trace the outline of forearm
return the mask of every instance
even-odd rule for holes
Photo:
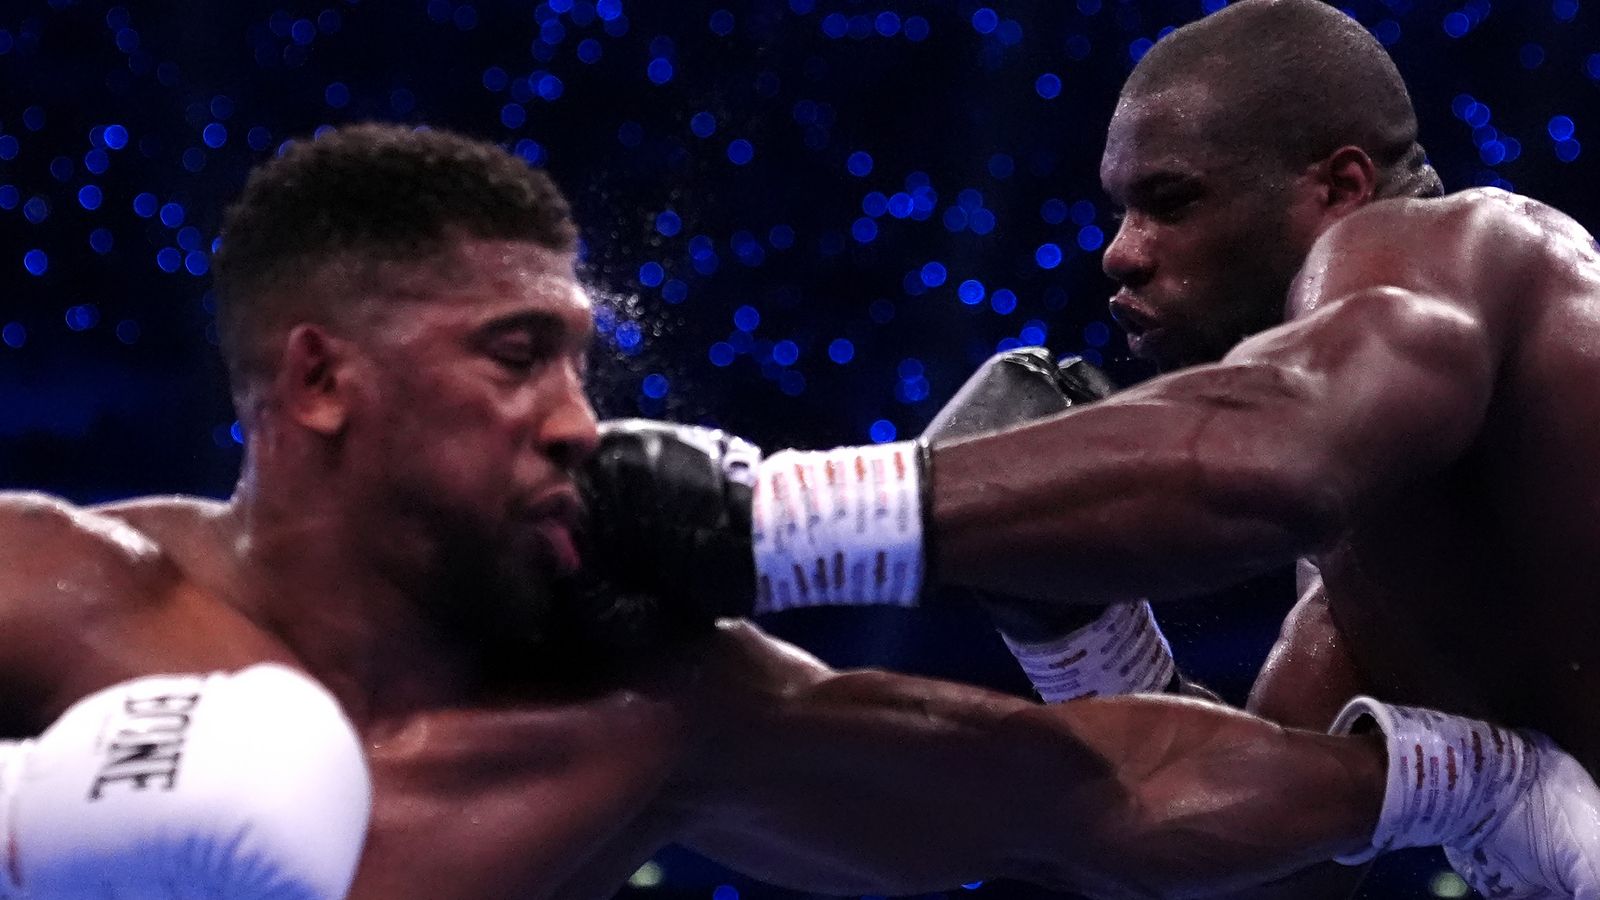
[[[1198,594],[1287,563],[1337,534],[1343,513],[1339,463],[1313,448],[1317,381],[1276,365],[1202,366],[1035,425],[942,447],[933,452],[932,519],[939,577],[946,581],[1052,602],[1111,602],[1137,595],[1160,599]]]
[[[1289,732],[1242,714],[1188,701],[1144,698],[1041,707],[974,689],[877,673],[857,673],[828,679],[773,706],[765,716],[723,736],[693,784],[681,786],[690,810],[686,842],[750,873],[800,889],[834,892],[916,893],[982,878],[1007,877],[1108,896],[1191,896],[1270,880],[1367,844],[1381,803],[1384,765],[1382,748],[1362,740]]]

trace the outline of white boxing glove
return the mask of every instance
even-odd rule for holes
[[[1520,734],[1529,741],[1531,776],[1519,799],[1469,844],[1444,847],[1449,862],[1468,884],[1488,898],[1575,898],[1595,900],[1600,897],[1600,789],[1585,768],[1541,733],[1526,731]]]
[[[279,665],[258,665],[235,674],[148,677],[120,684],[80,700],[38,738],[0,749],[0,897],[39,900],[338,900],[348,893],[363,844],[371,805],[371,786],[360,741],[331,694],[308,677]]]
[[[1436,844],[1444,847],[1452,865],[1472,887],[1488,898],[1574,898],[1600,900],[1600,788],[1581,765],[1541,733],[1508,729],[1474,720],[1419,709],[1381,704],[1369,698],[1355,698],[1340,714],[1331,730],[1343,734],[1368,718],[1384,732],[1389,757],[1387,789],[1371,851],[1340,861],[1358,863],[1383,850]]]

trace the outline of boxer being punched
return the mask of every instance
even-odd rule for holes
[[[786,473],[807,460],[780,454],[758,471],[756,569],[736,603],[771,603],[755,589],[763,577],[797,597],[814,557],[840,555],[902,562],[900,589],[846,584],[833,602],[910,600],[922,576],[1029,597],[1034,615],[1046,620],[1064,604],[1190,596],[1304,556],[1318,565],[1326,586],[1312,585],[1254,695],[1255,709],[1294,724],[1322,728],[1353,692],[1501,719],[1542,729],[1591,769],[1600,764],[1600,721],[1587,706],[1600,674],[1590,596],[1600,562],[1600,477],[1588,462],[1599,454],[1591,308],[1600,294],[1600,264],[1592,237],[1561,213],[1528,199],[1488,190],[1428,200],[1441,189],[1416,140],[1416,121],[1399,74],[1374,40],[1334,8],[1308,0],[1245,0],[1159,41],[1130,77],[1111,125],[1101,179],[1126,215],[1105,256],[1105,270],[1124,286],[1111,305],[1135,352],[1178,370],[1095,405],[1034,425],[921,453],[907,446],[898,458],[930,479],[902,492],[910,523],[926,523],[932,557],[923,557],[920,527],[862,539],[793,513],[811,500]]]
[[[1489,747],[1445,809],[1426,809],[1374,739],[1287,731],[1247,715],[1174,699],[1130,699],[1044,707],[959,686],[876,673],[836,673],[743,625],[721,625],[645,642],[631,623],[629,652],[602,656],[617,609],[568,603],[551,585],[576,564],[570,531],[576,508],[572,474],[597,442],[580,375],[591,328],[589,304],[574,275],[574,233],[565,204],[546,179],[504,151],[442,133],[362,125],[297,146],[256,172],[227,222],[217,273],[224,341],[247,441],[245,472],[229,502],[149,497],[90,512],[37,496],[0,502],[0,707],[7,737],[44,734],[1,765],[8,892],[41,898],[75,895],[59,885],[103,884],[160,845],[240,847],[230,837],[312,817],[342,834],[318,839],[316,850],[358,847],[366,780],[347,755],[251,777],[244,747],[263,731],[226,727],[272,710],[318,714],[329,741],[279,734],[295,746],[341,746],[341,728],[359,733],[373,782],[371,823],[350,897],[365,898],[604,895],[662,844],[680,841],[770,880],[818,891],[909,893],[1002,875],[1111,896],[1183,895],[1256,882],[1332,856],[1412,844],[1452,843],[1532,860],[1514,837],[1536,831],[1567,856],[1553,878],[1578,879],[1598,857],[1591,837],[1554,819],[1600,808],[1593,783],[1562,770],[1562,754],[1493,727],[1456,719],[1386,726],[1422,741]],[[151,772],[125,806],[75,834],[50,812],[92,802],[97,779],[109,725],[153,703],[198,693],[187,771]],[[210,896],[255,897],[261,871],[286,871],[315,898],[338,895],[338,867],[274,843],[250,849],[238,881],[209,881]],[[195,885],[165,867],[140,896],[180,896]],[[172,751],[154,739],[107,763],[163,763]],[[160,796],[178,797],[156,838],[141,830]],[[341,777],[352,786],[333,810],[311,803]],[[151,682],[158,673],[240,671],[239,675]],[[328,688],[350,718],[346,726],[314,686],[298,670]],[[122,815],[132,837],[106,838]]]

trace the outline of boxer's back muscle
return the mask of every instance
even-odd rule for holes
[[[1533,253],[1534,265],[1523,264],[1506,297],[1463,297],[1463,303],[1502,303],[1504,315],[1493,319],[1505,348],[1490,404],[1474,447],[1448,471],[1409,488],[1363,515],[1344,544],[1319,558],[1332,612],[1372,692],[1386,699],[1435,706],[1542,729],[1600,772],[1600,719],[1590,702],[1600,687],[1600,508],[1600,291],[1600,260],[1591,237],[1564,215],[1523,198],[1472,192],[1467,196],[1406,204],[1417,218],[1415,229],[1392,228],[1387,237],[1408,253],[1459,269],[1463,293],[1502,291],[1503,271],[1523,254]]]

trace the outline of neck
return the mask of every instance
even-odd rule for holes
[[[426,614],[426,595],[436,581],[419,570],[430,554],[416,552],[382,523],[370,522],[359,500],[342,496],[326,483],[302,484],[275,472],[264,472],[249,464],[229,507],[241,582],[238,602],[244,612],[284,642],[305,668],[336,694],[350,716],[359,723],[461,701],[472,688],[475,677],[470,653]]]

